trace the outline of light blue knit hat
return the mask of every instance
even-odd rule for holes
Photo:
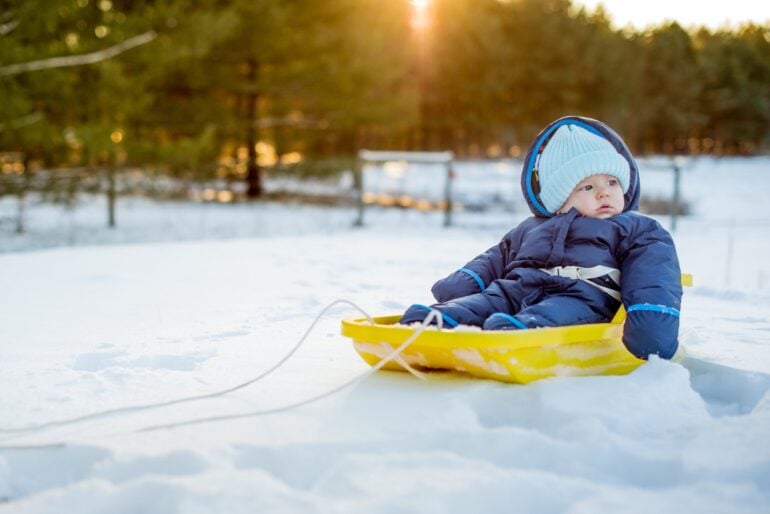
[[[604,174],[615,176],[619,180],[624,194],[628,191],[630,179],[629,163],[615,149],[609,141],[577,125],[567,124],[558,128],[546,145],[539,158],[537,169],[540,188],[540,198],[545,208],[554,214],[565,202],[578,183],[591,175]]]

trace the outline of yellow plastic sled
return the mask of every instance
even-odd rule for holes
[[[611,322],[604,323],[542,328],[517,331],[484,331],[470,327],[439,330],[435,327],[428,327],[392,360],[383,365],[383,369],[406,371],[406,366],[418,369],[439,369],[461,371],[477,377],[524,384],[543,378],[561,376],[610,375],[627,374],[645,362],[628,352],[622,342],[623,323],[627,314],[622,306]],[[413,335],[417,329],[410,326],[396,325],[401,314],[373,317],[374,325],[365,317],[342,320],[341,334],[352,339],[356,350],[369,365],[375,366]],[[692,275],[682,274],[682,285],[692,286]]]

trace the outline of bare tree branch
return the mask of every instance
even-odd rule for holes
[[[15,29],[19,24],[21,22],[17,19],[0,24],[0,36],[6,35]]]
[[[0,133],[8,129],[17,129],[37,122],[43,119],[42,113],[32,113],[25,116],[18,118],[7,123],[0,123]]]
[[[22,63],[0,66],[0,77],[5,76],[9,76],[31,71],[36,71],[46,69],[76,66],[97,63],[114,57],[132,48],[148,43],[157,37],[156,31],[148,31],[111,47],[95,52],[86,54],[62,57],[57,57]]]

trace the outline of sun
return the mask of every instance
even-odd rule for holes
[[[412,7],[411,26],[417,30],[425,30],[429,25],[429,18],[428,13],[431,1],[432,0],[409,0]]]

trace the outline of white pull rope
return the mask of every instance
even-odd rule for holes
[[[320,319],[329,309],[341,303],[348,304],[362,313],[370,323],[374,324],[373,318],[356,304],[346,299],[337,299],[322,309],[293,348],[271,367],[257,376],[243,383],[215,392],[155,403],[124,407],[100,411],[76,417],[21,427],[0,429],[0,433],[9,434],[6,440],[50,428],[65,426],[108,416],[150,410],[178,404],[220,397],[253,384],[269,375],[279,368],[299,349]],[[280,407],[238,414],[196,418],[172,423],[148,426],[131,432],[136,433],[153,431],[210,422],[260,416],[283,412],[310,404],[331,396],[363,380],[393,360],[397,360],[405,369],[419,378],[425,379],[424,374],[416,371],[400,358],[400,353],[416,340],[431,322],[435,320],[439,331],[443,329],[443,319],[438,311],[432,309],[422,323],[409,338],[367,371],[335,388],[313,397]],[[0,449],[36,449],[67,446],[67,442],[54,442],[35,445],[0,445]]]
[[[176,428],[198,424],[247,418],[274,414],[291,410],[325,399],[365,379],[380,369],[389,362],[397,358],[401,352],[414,342],[435,318],[440,331],[442,329],[443,321],[438,310],[432,310],[415,332],[400,345],[368,370],[356,377],[332,389],[318,395],[283,406],[237,414],[202,417],[176,422],[154,425],[137,430],[136,433]],[[407,366],[407,370],[414,371],[411,367]]]
[[[65,426],[85,421],[113,415],[130,413],[166,407],[178,404],[223,396],[253,384],[271,374],[285,363],[288,359],[292,357],[304,342],[315,326],[324,314],[333,307],[340,304],[348,304],[359,311],[373,324],[373,318],[361,308],[351,301],[344,299],[337,299],[323,308],[313,321],[309,327],[293,348],[271,367],[252,379],[226,389],[210,393],[186,397],[160,402],[115,408],[94,412],[89,414],[22,427],[8,428],[0,428],[0,434],[22,434],[35,432],[49,428]]]

